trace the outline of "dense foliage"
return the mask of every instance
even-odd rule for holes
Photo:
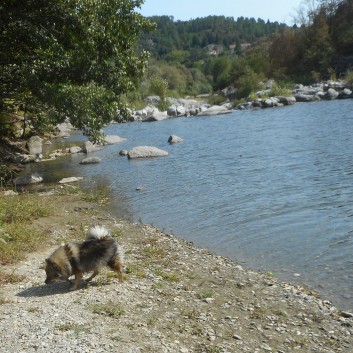
[[[19,120],[23,126],[23,132],[39,132],[69,117],[72,123],[79,128],[89,127],[92,134],[90,139],[99,140],[99,132],[103,125],[113,120],[123,121],[128,112],[127,103],[139,106],[147,94],[159,94],[165,104],[167,95],[182,96],[216,92],[230,85],[235,87],[235,99],[245,98],[261,88],[261,82],[273,78],[281,85],[290,82],[306,83],[330,78],[353,77],[353,0],[315,0],[303,3],[312,5],[303,8],[301,17],[297,25],[291,26],[252,18],[215,16],[184,21],[174,21],[173,17],[163,16],[146,19],[137,12],[144,0],[13,0],[1,0],[0,8],[0,137],[12,121]],[[152,54],[149,63],[147,50]]]
[[[27,121],[34,130],[39,130],[70,117],[71,122],[80,129],[87,125],[94,132],[99,131],[104,124],[112,120],[122,121],[126,112],[124,95],[136,87],[147,65],[147,53],[143,51],[137,52],[136,45],[140,32],[152,28],[152,24],[134,10],[143,2],[139,0],[1,0],[0,8],[0,123],[8,122],[17,117],[22,121],[25,128]],[[92,139],[98,138],[97,133]]]
[[[154,61],[150,61],[149,72],[166,80],[172,94],[198,94],[221,90],[227,86],[234,85],[237,89],[236,98],[240,99],[248,96],[252,91],[261,89],[260,82],[272,78],[284,83],[291,82],[308,83],[321,80],[341,78],[348,74],[353,66],[353,2],[349,0],[313,0],[301,9],[302,16],[298,18],[298,24],[291,27],[283,24],[266,22],[260,19],[245,19],[241,17],[236,20],[222,16],[212,16],[186,21],[174,21],[173,17],[164,16],[151,18],[157,25],[157,30],[143,35],[140,41],[142,47],[151,51]]]
[[[222,45],[227,51],[231,45],[240,45],[241,43],[254,42],[259,39],[270,35],[286,28],[286,24],[273,23],[259,19],[239,17],[236,21],[233,17],[215,16],[209,16],[205,18],[198,18],[188,21],[174,21],[173,17],[167,16],[156,16],[151,18],[157,25],[156,31],[145,33],[141,40],[141,45],[152,53],[156,58],[163,58],[173,51],[196,51],[204,48],[212,44]]]
[[[347,74],[353,67],[353,2],[350,0],[320,0],[316,8],[308,9],[305,21],[300,28],[292,29],[288,29],[274,36],[270,50],[271,60],[271,73],[283,75],[292,79],[298,78],[304,81],[320,80],[331,78],[339,78]]]

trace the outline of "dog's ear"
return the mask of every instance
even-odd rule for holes
[[[47,265],[51,264],[50,263],[50,260],[47,258],[48,259],[44,259],[46,260],[39,265],[39,269],[45,269]]]

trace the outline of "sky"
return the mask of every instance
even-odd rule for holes
[[[210,15],[222,15],[226,17],[233,17],[236,19],[241,16],[250,18],[252,17],[256,19],[260,18],[266,21],[285,23],[292,26],[295,23],[294,18],[297,14],[297,10],[300,6],[303,0],[145,0],[144,4],[141,6],[141,10],[138,10],[143,16],[148,17],[156,15],[160,16],[165,15],[174,17],[174,20],[186,21],[200,17],[206,17]]]

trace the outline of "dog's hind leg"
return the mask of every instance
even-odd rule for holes
[[[70,289],[70,291],[76,290],[78,287],[83,277],[83,275],[82,271],[77,271],[79,272],[75,272],[75,279],[74,283]]]
[[[98,270],[94,270],[93,274],[88,278],[84,281],[88,282],[90,281],[97,276],[99,272]]]
[[[123,266],[121,262],[120,261],[116,261],[112,264],[109,264],[109,266],[112,270],[118,274],[119,281],[122,282],[123,280]]]

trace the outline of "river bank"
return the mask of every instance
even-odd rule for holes
[[[24,261],[11,266],[2,266],[1,270],[22,277],[18,283],[1,285],[0,326],[1,332],[0,343],[3,351],[12,352],[79,352],[244,352],[350,352],[353,345],[353,314],[341,311],[328,302],[302,287],[276,281],[270,274],[263,274],[244,268],[226,258],[195,247],[192,243],[164,233],[152,226],[129,222],[117,219],[98,204],[82,201],[76,189],[67,185],[43,193],[41,197],[50,198],[50,202],[56,205],[54,214],[44,218],[33,220],[31,227],[47,232],[47,240],[39,252],[30,254]],[[73,292],[68,292],[66,282],[44,286],[44,272],[40,267],[43,261],[61,242],[71,239],[81,240],[85,229],[94,224],[101,224],[111,229],[125,248],[126,254],[124,283],[120,283],[109,271],[102,272],[93,283]]]

